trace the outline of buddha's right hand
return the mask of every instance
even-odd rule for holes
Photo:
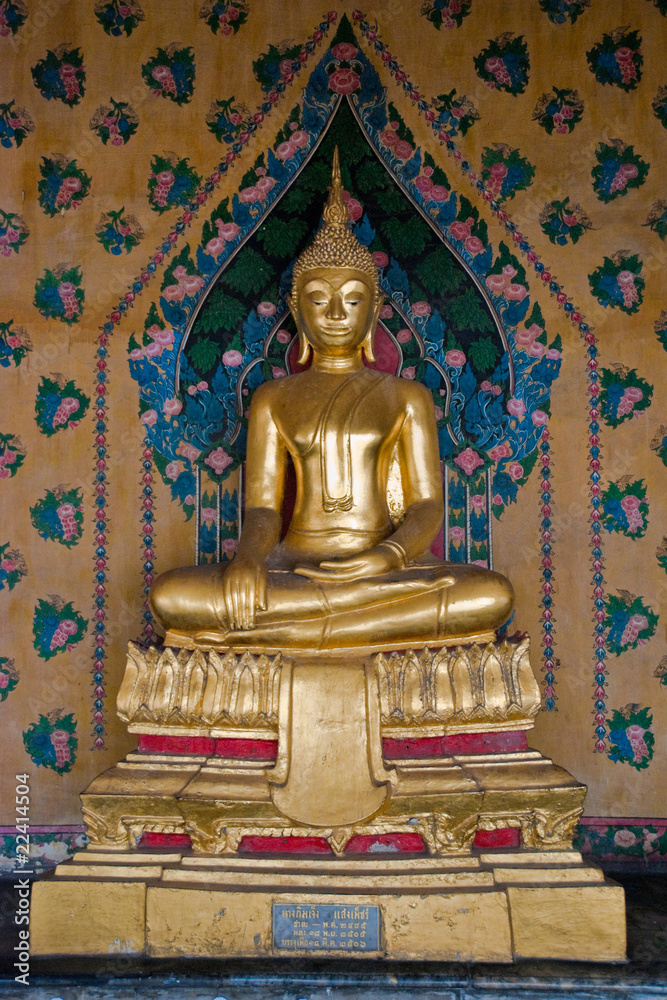
[[[256,610],[266,610],[267,602],[267,589],[268,575],[264,564],[254,559],[237,555],[223,575],[223,592],[226,615],[230,629],[251,630],[255,625]]]

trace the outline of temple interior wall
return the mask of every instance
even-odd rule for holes
[[[253,111],[268,99],[252,67],[262,53],[304,44],[327,14],[315,0],[248,0],[240,26],[214,32],[200,15],[201,3],[144,0],[144,15],[129,36],[106,34],[90,2],[41,0],[16,32],[1,37],[0,109],[14,100],[0,144],[1,208],[17,236],[2,249],[0,434],[11,457],[1,468],[3,576],[0,586],[0,728],[3,758],[0,824],[13,825],[14,775],[30,774],[32,823],[44,828],[40,854],[55,860],[80,833],[79,791],[134,746],[113,710],[128,640],[142,633],[147,556],[144,535],[145,424],[139,419],[139,389],[127,365],[129,336],[141,334],[167,265],[187,241],[195,248],[212,207],[239,189],[242,177],[284,124],[328,42],[321,41],[183,233],[174,230],[183,209],[154,210],[147,187],[155,157],[185,159],[204,184],[229,149],[206,125],[211,102],[228,100]],[[667,619],[665,387],[666,329],[664,160],[667,136],[665,52],[667,11],[659,0],[620,0],[580,5],[580,16],[556,24],[557,4],[525,0],[504,4],[460,1],[460,25],[436,27],[420,0],[393,0],[364,7],[365,20],[427,102],[454,89],[470,100],[480,116],[455,144],[477,175],[500,143],[534,167],[532,179],[500,204],[543,266],[539,272],[489,208],[413,102],[391,76],[345,3],[331,9],[347,16],[411,132],[485,217],[492,245],[504,239],[523,262],[533,301],[539,302],[549,336],[562,338],[562,369],[552,388],[549,431],[550,497],[544,501],[538,464],[494,526],[495,566],[512,578],[517,595],[516,628],[532,635],[534,669],[544,690],[544,635],[552,635],[554,710],[540,712],[530,741],[589,786],[586,813],[611,853],[667,854],[664,766],[667,752],[667,677],[661,676]],[[194,525],[153,465],[153,573],[194,561]],[[474,60],[506,31],[523,40],[530,63],[518,93],[487,85]],[[151,92],[141,70],[171,44],[194,55],[195,75],[191,98],[181,104]],[[60,46],[83,54],[84,93],[72,107],[35,84],[35,67]],[[622,27],[621,36],[640,35],[642,60],[621,86],[597,80],[586,55]],[[35,528],[33,510],[49,493],[74,493],[83,526],[68,545]],[[79,205],[44,210],[45,164],[61,156],[85,173]],[[45,275],[76,270],[86,298],[68,319],[44,308]],[[584,110],[572,129],[548,132],[534,109],[555,88],[574,91]],[[103,141],[90,119],[111,98],[131,104],[138,126],[127,142]],[[54,382],[89,398],[79,421],[46,434],[43,415]],[[623,419],[591,416],[590,374],[596,365],[633,405]],[[591,476],[599,449],[601,497],[638,497],[602,515],[599,580],[593,580]],[[121,211],[140,238],[130,252],[111,253],[98,238],[102,213]],[[86,634],[54,653],[43,618],[62,606]],[[648,623],[617,652],[609,638],[611,617],[620,603]],[[592,171],[618,148],[623,143],[619,191],[596,190]],[[596,695],[596,612],[600,610],[606,647],[604,690]],[[613,760],[619,713],[635,742],[631,755]],[[95,682],[95,623],[104,626],[103,682]],[[56,761],[49,732],[61,728],[77,740]],[[566,198],[560,241],[551,241],[548,218]],[[175,251],[148,273],[146,265],[172,233]],[[566,313],[543,278],[548,271],[574,307]],[[6,129],[18,117],[33,124],[19,145]],[[553,629],[544,632],[544,584],[551,586]],[[113,319],[101,370],[99,330]],[[96,398],[106,390],[103,433],[97,427]],[[95,499],[103,496],[107,530],[97,528]],[[601,750],[597,745],[595,711],[605,720]],[[597,353],[594,358],[579,324],[593,331]],[[41,717],[51,720],[36,743],[24,734],[37,732]],[[112,316],[129,293],[135,296],[116,323]],[[642,514],[635,529],[620,509]],[[552,533],[545,565],[545,529]],[[98,467],[101,432],[106,455]]]

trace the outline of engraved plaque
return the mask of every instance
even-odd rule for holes
[[[361,905],[346,903],[324,904],[305,904],[273,903],[272,911],[273,941],[275,948],[292,951],[318,950],[356,952],[376,952],[380,950],[380,908],[376,905]]]

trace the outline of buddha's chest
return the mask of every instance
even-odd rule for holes
[[[280,416],[280,430],[288,450],[292,457],[306,462],[348,453],[361,461],[378,462],[385,451],[389,452],[393,448],[402,423],[402,417],[378,389],[364,398],[348,401],[339,399],[313,398],[309,394],[298,400],[298,407]]]

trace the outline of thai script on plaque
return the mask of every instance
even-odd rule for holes
[[[273,942],[276,949],[375,952],[380,949],[380,907],[375,905],[333,904],[294,904],[274,903],[272,909]]]

